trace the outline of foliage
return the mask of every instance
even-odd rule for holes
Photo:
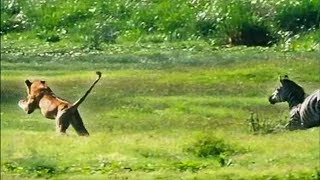
[[[202,137],[199,137],[197,141],[188,148],[187,147],[187,151],[192,153],[199,157],[217,157],[220,155],[234,153],[234,151],[229,144],[225,143],[223,139],[220,139],[216,137],[210,136],[206,136]]]
[[[207,168],[205,167],[209,166],[200,162],[189,161],[185,162],[177,162],[172,165],[177,168],[180,171],[186,171],[197,172],[202,169]]]
[[[260,119],[258,115],[252,112],[251,111],[250,116],[247,120],[250,128],[250,131],[254,133],[255,134],[266,134],[273,133],[277,132],[282,131],[285,129],[284,123],[282,121],[284,120],[280,120],[279,122],[272,121],[269,119],[265,119],[261,118]],[[287,122],[287,120],[284,121]]]
[[[72,0],[39,1],[29,0],[23,1],[9,0],[1,0],[1,36],[21,31],[20,37],[29,33],[40,34],[39,38],[45,41],[54,42],[64,39],[74,42],[81,42],[83,46],[92,49],[101,49],[102,44],[136,42],[171,42],[197,40],[201,39],[215,45],[225,45],[270,46],[286,38],[285,34],[295,35],[309,31],[319,29],[319,0],[292,0],[288,1],[264,0],[191,1],[187,0],[139,1],[120,0],[96,1]]]
[[[279,1],[279,5],[280,3],[282,8],[279,8],[277,11],[276,19],[279,23],[279,26],[285,31],[291,31],[294,33],[296,33],[300,31],[305,31],[313,28],[317,28],[318,29],[320,25],[320,1],[316,0],[311,0],[309,1]]]
[[[21,9],[21,4],[20,4],[16,1],[4,1],[2,0],[1,3],[1,18],[0,35],[2,35],[9,32],[23,31],[27,29],[27,17]]]

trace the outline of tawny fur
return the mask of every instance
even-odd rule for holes
[[[71,124],[74,128],[79,136],[90,136],[84,125],[81,117],[78,111],[79,106],[85,99],[95,85],[101,78],[101,72],[95,72],[99,76],[90,87],[87,91],[84,96],[74,103],[73,104],[67,101],[56,96],[48,86],[45,81],[38,80],[31,82],[28,80],[25,81],[27,87],[27,91],[28,95],[26,99],[19,101],[18,105],[25,111],[29,114],[33,112],[36,109],[40,109],[42,114],[47,118],[56,120],[56,130],[60,133],[65,134],[67,129]]]

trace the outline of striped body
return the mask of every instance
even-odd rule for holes
[[[307,97],[306,98],[298,107],[298,111],[297,112],[299,115],[302,126],[306,128],[310,128],[312,127],[319,126],[320,124],[320,90],[316,90],[316,91]]]
[[[285,78],[280,78],[281,85],[277,88],[275,92],[269,97],[269,103],[273,104],[281,102],[288,102],[290,110],[290,120],[286,127],[290,130],[302,129],[320,126],[320,89],[316,90],[315,92],[310,95],[306,97],[306,95],[302,87],[298,85],[293,81],[289,80],[288,76],[283,77]]]

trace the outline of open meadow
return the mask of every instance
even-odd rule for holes
[[[287,75],[304,88],[308,95],[320,87],[320,0],[142,0],[40,0],[1,0],[1,24],[0,28],[1,48],[1,179],[94,179],[202,179],[207,180],[223,179],[316,180],[320,180],[320,127],[305,130],[289,131],[284,128],[289,118],[288,104],[282,103],[271,105],[267,99],[279,85],[279,76]],[[57,134],[55,128],[56,122],[42,116],[39,109],[28,116],[18,105],[18,101],[27,97],[25,80],[44,79],[56,95],[73,103],[82,96],[96,78],[96,71],[102,71],[102,78],[78,109],[91,137],[79,137],[71,126],[65,136]]]
[[[319,87],[319,61],[320,57],[318,52],[277,52],[246,48],[242,49],[213,51],[209,53],[176,52],[122,55],[108,55],[98,54],[73,56],[29,56],[6,54],[2,55],[1,68],[1,178],[6,179],[43,178],[66,179],[233,179],[319,179],[319,128],[296,131],[289,131],[282,129],[288,118],[288,107],[286,103],[273,105],[269,104],[268,97],[279,84],[278,75],[288,74],[290,78],[302,85],[308,94]],[[96,76],[94,72],[98,70],[103,73],[103,77],[86,100],[80,107],[80,112],[91,137],[78,137],[71,126],[68,130],[68,136],[56,135],[54,121],[46,119],[37,111],[30,115],[25,114],[17,105],[18,100],[26,97],[25,80],[44,79],[57,95],[73,102],[83,95]],[[251,120],[259,121],[259,128],[253,131]]]

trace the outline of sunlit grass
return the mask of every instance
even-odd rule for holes
[[[74,67],[61,65],[59,60],[53,58],[42,61],[36,61],[27,56],[15,59],[5,58],[6,66],[2,67],[1,87],[1,161],[3,178],[12,178],[15,174],[20,178],[36,178],[34,177],[65,179],[133,178],[142,179],[167,178],[180,178],[221,179],[238,177],[244,179],[285,178],[300,179],[317,179],[319,170],[319,128],[290,132],[282,129],[266,134],[253,133],[248,120],[252,112],[257,114],[260,120],[281,128],[288,120],[288,104],[269,105],[267,98],[278,84],[278,76],[286,73],[305,88],[308,93],[319,87],[317,54],[309,54],[289,53],[284,56],[272,56],[265,58],[268,53],[257,55],[252,50],[239,59],[239,51],[232,53],[221,63],[213,57],[205,57],[198,59],[205,64],[185,65],[183,55],[171,59],[172,67],[162,66],[157,69],[155,64],[146,68],[143,62],[134,62],[136,69],[126,65],[131,63],[127,57],[115,58],[113,62],[119,63],[123,68],[116,67],[109,69],[100,55],[97,59],[72,59]],[[96,77],[95,70],[102,71],[103,77],[79,109],[85,124],[91,136],[87,138],[78,137],[71,126],[68,130],[68,137],[55,134],[55,122],[44,118],[38,110],[29,116],[17,107],[18,100],[26,96],[24,80],[43,79],[57,95],[73,102],[83,95],[85,91]],[[217,137],[230,146],[234,153],[210,157],[200,157],[188,151],[201,137]],[[42,71],[32,70],[33,63],[39,62]],[[97,62],[96,66],[86,66],[87,61]],[[62,67],[58,70],[53,69]]]

